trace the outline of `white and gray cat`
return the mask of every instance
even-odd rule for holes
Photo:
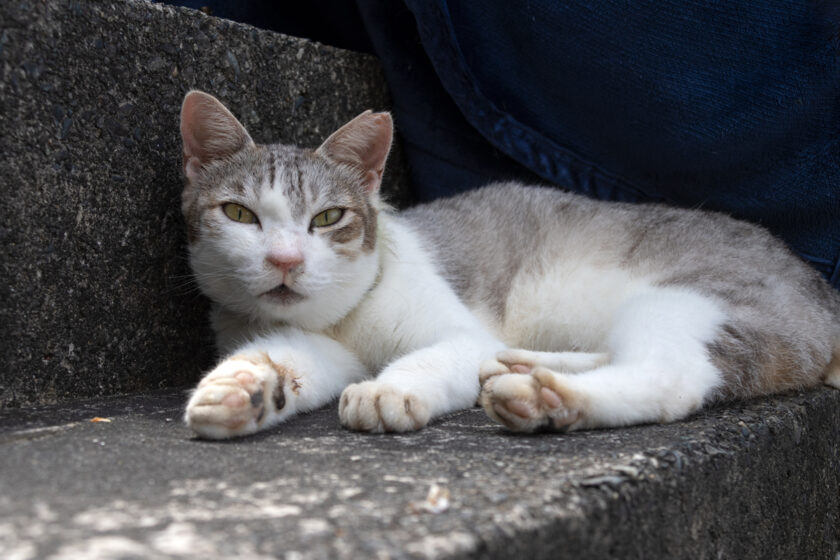
[[[256,145],[235,117],[213,96],[194,90],[184,100],[181,117],[186,184],[183,195],[191,265],[202,291],[215,302],[212,320],[223,359],[198,385],[187,405],[186,422],[200,437],[223,438],[253,433],[338,397],[340,422],[349,429],[376,432],[417,430],[441,414],[472,406],[477,398],[491,418],[516,431],[580,429],[679,420],[712,402],[825,384],[840,388],[840,295],[766,230],[719,214],[642,204],[604,203],[554,189],[502,183],[396,214],[380,200],[379,187],[393,137],[390,114],[365,112],[338,130],[314,151],[281,145]]]

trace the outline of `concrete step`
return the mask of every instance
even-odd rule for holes
[[[189,279],[180,210],[181,150],[178,126],[181,100],[188,89],[199,88],[217,95],[234,111],[256,139],[315,146],[340,125],[367,108],[386,109],[390,102],[377,59],[207,16],[199,12],[140,1],[60,0],[52,2],[0,1],[0,213],[0,408],[192,384],[214,356],[206,321],[207,306]],[[385,188],[399,204],[407,193],[400,150],[396,150]]]
[[[185,394],[148,390],[192,385],[213,358],[204,302],[189,281],[179,207],[180,167],[178,112],[184,92],[194,86],[215,93],[233,109],[257,139],[316,145],[325,135],[365,108],[388,108],[388,99],[377,61],[371,58],[157,4],[116,0],[0,3],[0,212],[0,542],[2,558],[393,558],[799,558],[834,559],[840,545],[840,392],[825,389],[716,408],[682,423],[563,435],[515,436],[505,433],[476,409],[452,415],[416,434],[368,437],[339,429],[334,405],[266,433],[234,442],[197,442],[180,422]],[[403,167],[397,151],[388,188],[398,203],[407,199]],[[449,493],[448,507],[425,500],[432,484]]]
[[[180,392],[90,401],[73,405],[0,413],[0,548],[5,559],[250,558],[381,558],[728,559],[746,560],[787,559],[834,560],[840,545],[840,391],[822,389],[709,410],[681,423],[558,435],[517,436],[505,432],[476,408],[453,414],[414,434],[383,436],[364,435],[339,429],[335,405],[299,418],[266,433],[231,442],[196,441],[179,421],[184,399]],[[426,498],[434,484],[449,496],[447,504]]]

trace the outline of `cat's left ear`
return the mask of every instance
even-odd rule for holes
[[[317,149],[316,153],[330,160],[357,168],[363,173],[366,192],[371,193],[379,189],[393,138],[393,123],[390,114],[386,112],[374,113],[368,110],[353,119],[334,133]]]
[[[253,145],[253,141],[244,127],[222,103],[213,96],[198,90],[192,90],[186,94],[182,107],[180,128],[183,142],[184,170],[186,177],[193,181],[202,168],[213,161],[223,159],[230,156],[249,145]]]

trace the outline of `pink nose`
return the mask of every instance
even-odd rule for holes
[[[297,249],[283,249],[281,250],[272,250],[267,254],[266,259],[270,264],[286,273],[287,273],[301,265],[304,261],[302,252]]]

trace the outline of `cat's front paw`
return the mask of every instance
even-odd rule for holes
[[[266,353],[235,357],[226,360],[203,378],[189,400],[186,408],[185,421],[196,434],[205,438],[218,439],[251,434],[279,420],[278,414],[287,406],[284,385],[294,382],[294,375],[287,369],[273,363]]]
[[[429,409],[419,398],[406,391],[375,381],[368,381],[348,386],[342,393],[339,406],[340,423],[351,430],[373,432],[403,432],[417,430],[425,426],[430,418]]]
[[[479,402],[489,416],[514,431],[523,432],[531,432],[541,429],[564,431],[579,427],[583,418],[583,400],[579,394],[568,386],[563,375],[555,373],[543,367],[539,367],[529,374],[515,373],[502,373],[485,378]]]

